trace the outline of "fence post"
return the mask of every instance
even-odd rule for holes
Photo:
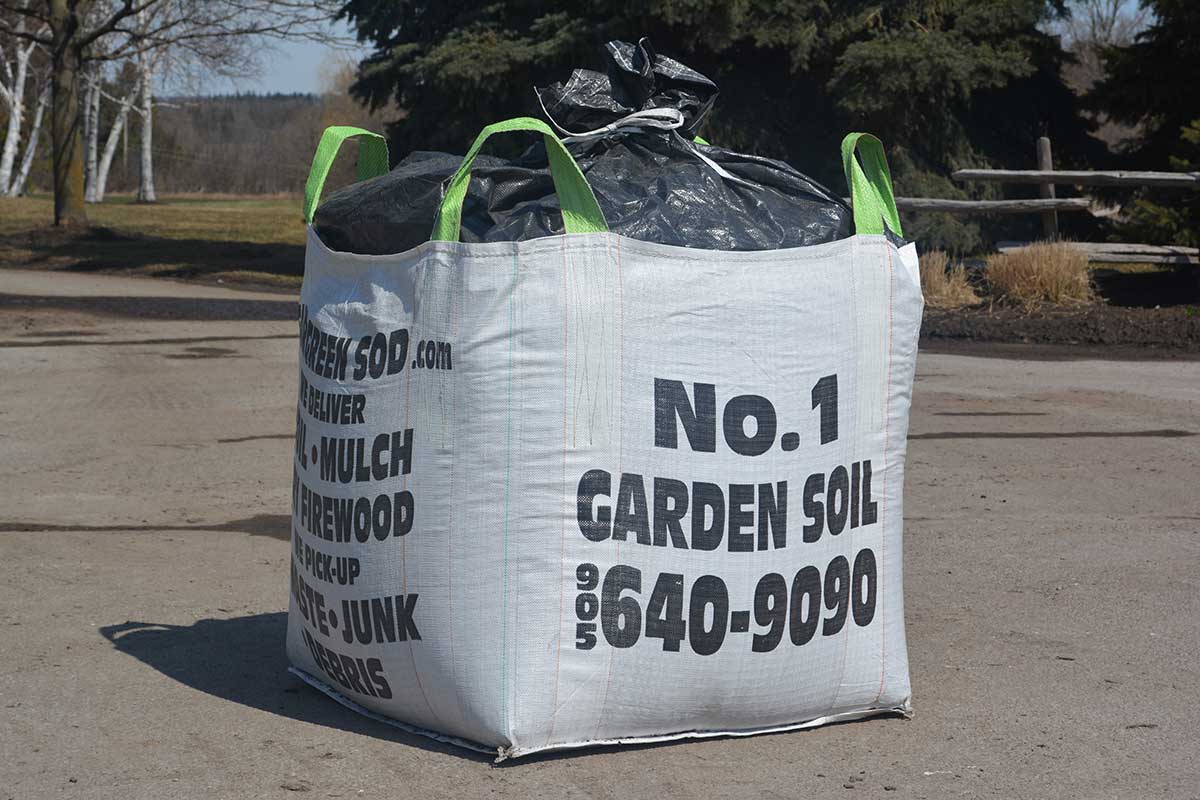
[[[1045,171],[1053,170],[1051,143],[1049,137],[1043,136],[1037,140],[1037,169]],[[1057,240],[1059,236],[1057,211],[1050,210],[1042,213],[1044,235],[1047,240]],[[1043,198],[1055,198],[1055,188],[1053,183],[1040,184],[1039,195]]]

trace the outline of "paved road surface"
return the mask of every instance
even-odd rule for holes
[[[503,766],[357,717],[286,674],[283,652],[295,347],[289,297],[112,277],[0,271],[0,798],[356,797],[782,797],[1200,797],[1200,426],[1200,362],[1027,361],[923,354],[919,362],[907,484],[906,583],[915,719],[879,719],[787,734],[545,756]]]

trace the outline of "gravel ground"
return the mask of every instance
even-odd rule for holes
[[[1200,363],[1193,361],[1030,360],[1009,349],[1003,358],[923,353],[915,391],[906,503],[906,601],[916,717],[884,718],[784,734],[550,755],[501,764],[361,719],[285,673],[284,646],[295,361],[293,299],[287,296],[97,275],[0,270],[0,653],[0,798],[352,797],[799,797],[1200,797],[1196,688],[1200,683],[1200,492]]]

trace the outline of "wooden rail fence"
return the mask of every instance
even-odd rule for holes
[[[1037,213],[1041,214],[1044,237],[1048,240],[1059,239],[1058,213],[1090,211],[1092,203],[1086,198],[1056,198],[1055,185],[1106,187],[1149,187],[1200,190],[1200,172],[1108,171],[1086,171],[1054,170],[1050,139],[1041,136],[1037,143],[1037,170],[964,169],[955,171],[951,176],[957,181],[981,181],[1020,184],[1033,184],[1039,187],[1039,198],[1010,200],[961,200],[900,197],[895,199],[900,210],[943,212],[957,214],[1006,214]],[[1086,251],[1089,261],[1104,263],[1133,262],[1141,263],[1197,264],[1200,256],[1196,248],[1159,246],[1143,244],[1085,243],[1070,245]],[[1001,242],[998,247],[1002,253],[1025,245],[1015,242]]]

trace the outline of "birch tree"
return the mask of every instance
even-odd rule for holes
[[[137,62],[139,115],[141,126],[139,141],[139,181],[137,195],[138,202],[147,203],[157,202],[153,173],[153,98],[154,72],[153,53],[148,49],[144,49],[138,53]]]
[[[6,196],[13,197],[21,196],[24,192],[41,137],[44,114],[50,103],[51,87],[48,79],[42,82],[42,87],[37,100],[29,133],[20,165],[8,188]]]
[[[134,95],[131,93],[120,102],[116,116],[107,136],[103,150],[99,157],[97,169],[95,194],[93,202],[102,202],[105,195],[110,168],[121,136],[126,126]]]
[[[0,106],[7,115],[3,140],[0,146],[0,196],[16,196],[24,186],[24,179],[18,180],[28,170],[20,170],[14,175],[13,171],[21,151],[21,143],[30,97],[36,98],[33,116],[34,122],[25,138],[25,152],[31,162],[40,129],[40,119],[44,111],[42,86],[46,77],[33,63],[39,47],[38,43],[13,36],[0,37]],[[15,20],[14,27],[24,32],[29,21],[22,17]],[[26,159],[22,158],[22,166]]]
[[[133,104],[141,89],[140,81],[135,81],[132,85],[124,88],[123,94],[116,96],[111,95],[102,88],[97,91],[97,96],[116,104],[117,108],[112,122],[104,139],[103,149],[100,145],[100,129],[99,124],[90,131],[91,141],[88,148],[97,150],[94,172],[88,173],[87,201],[95,203],[104,201],[110,169],[121,137],[125,131]]]
[[[84,105],[82,123],[84,142],[84,171],[85,201],[94,203],[98,150],[101,83],[101,64],[93,60],[87,66],[82,74],[84,85]]]
[[[129,69],[118,71],[118,83],[122,75],[126,78],[121,86],[107,81],[107,62],[92,61],[87,72],[87,87],[84,93],[83,129],[85,157],[85,201],[89,203],[103,202],[106,191],[109,171],[120,138],[125,131],[133,104],[141,91],[141,81],[135,77],[132,81],[128,80]],[[117,106],[106,134],[103,130],[101,108],[102,103]]]

